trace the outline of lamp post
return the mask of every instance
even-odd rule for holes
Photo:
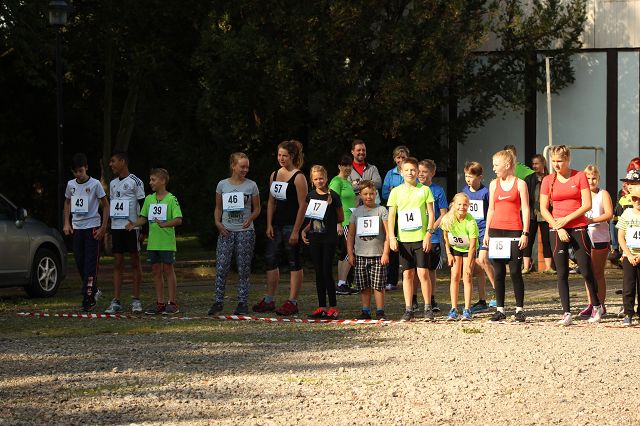
[[[63,206],[64,192],[63,169],[63,98],[62,85],[63,81],[61,51],[61,35],[62,29],[67,23],[68,15],[70,8],[65,0],[51,0],[48,6],[48,12],[49,24],[56,30],[56,45],[55,49],[56,63],[56,98],[57,120],[57,202],[58,209],[57,213],[57,224],[58,228],[62,233],[63,225]]]

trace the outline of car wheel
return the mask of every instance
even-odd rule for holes
[[[25,287],[27,294],[32,297],[51,297],[56,293],[60,285],[61,279],[61,269],[59,257],[55,252],[47,248],[40,248],[36,253],[32,266],[31,282],[29,286]]]

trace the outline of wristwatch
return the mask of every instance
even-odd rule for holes
[[[433,229],[427,229],[426,232],[432,234],[434,234],[435,230]]]
[[[522,234],[522,236],[529,236],[529,232],[527,231],[523,231]]]

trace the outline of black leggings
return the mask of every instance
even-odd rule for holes
[[[524,307],[524,283],[522,275],[522,252],[518,247],[518,241],[511,242],[511,255],[510,259],[491,259],[495,277],[495,288],[497,307],[504,307],[505,301],[505,295],[506,265],[509,264],[509,270],[516,301],[516,307]],[[489,238],[520,238],[522,234],[522,230],[511,230],[489,229]]]
[[[335,284],[333,278],[332,272],[333,262],[335,255],[337,240],[325,241],[319,238],[315,239],[312,237],[309,248],[314,266],[316,278],[316,287],[319,305],[321,307],[327,307],[327,295],[329,300],[329,306],[334,307],[337,305]]]
[[[535,220],[531,220],[529,230],[530,234],[528,238],[528,243],[523,252],[523,257],[531,257],[533,249],[535,242],[535,238],[539,225],[540,231],[539,239],[540,237],[541,239],[543,250],[543,254],[544,258],[551,258],[552,254],[551,247],[549,239],[549,226],[548,222],[538,222]]]
[[[573,249],[577,263],[586,283],[589,292],[592,296],[592,302],[595,307],[601,304],[597,292],[598,288],[593,272],[591,258],[591,252],[592,244],[586,227],[584,228],[565,228],[570,237],[570,241],[565,243],[560,240],[558,233],[554,230],[550,230],[549,234],[553,253],[553,257],[557,272],[558,288],[563,310],[563,312],[570,312],[570,296],[568,276],[569,276],[569,247]]]
[[[634,307],[636,295],[638,299],[638,312],[640,315],[640,266],[633,266],[625,256],[623,259],[623,303],[625,315],[632,316],[634,315]]]

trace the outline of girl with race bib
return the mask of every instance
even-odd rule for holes
[[[570,149],[565,145],[559,145],[551,148],[550,152],[553,173],[544,178],[540,190],[540,212],[550,225],[550,240],[557,272],[558,287],[563,309],[563,316],[559,323],[564,326],[572,325],[572,315],[570,309],[570,300],[568,276],[569,272],[568,262],[569,258],[569,247],[573,248],[579,268],[586,282],[593,306],[592,315],[588,322],[599,322],[604,312],[600,302],[596,281],[593,271],[591,260],[591,242],[587,229],[588,222],[585,214],[592,208],[592,199],[585,173],[570,168]]]
[[[261,301],[253,306],[253,312],[267,312],[275,310],[276,314],[286,316],[298,313],[297,298],[302,285],[303,277],[299,239],[300,230],[304,219],[305,200],[308,192],[308,186],[306,178],[299,169],[303,163],[303,148],[301,143],[296,140],[283,141],[278,146],[277,157],[280,168],[272,173],[269,180],[269,193],[267,207],[267,223],[266,234],[268,238],[265,257],[267,284],[267,293]],[[281,250],[287,253],[290,275],[290,291],[288,300],[276,310],[274,298],[279,283],[280,275],[279,267]]]
[[[610,194],[605,190],[598,187],[600,179],[600,173],[597,165],[588,165],[584,171],[586,175],[592,199],[592,209],[586,213],[588,225],[587,231],[592,242],[591,261],[594,275],[598,285],[598,294],[605,313],[606,309],[604,305],[606,293],[605,267],[610,248],[611,237],[609,227],[609,221],[613,216],[613,207]],[[585,284],[589,302],[586,308],[580,312],[580,316],[590,317],[593,311],[593,303],[591,295],[588,290],[588,286]]]
[[[493,170],[498,177],[490,183],[490,190],[489,207],[486,220],[488,230],[484,238],[484,245],[489,246],[488,255],[492,262],[495,277],[496,307],[497,311],[491,318],[492,322],[504,321],[506,317],[504,309],[506,268],[508,264],[516,301],[515,321],[525,322],[525,315],[523,310],[524,298],[524,284],[522,276],[522,251],[528,243],[529,209],[529,199],[527,187],[524,181],[515,176],[516,158],[510,150],[502,150],[493,155]]]
[[[616,227],[618,231],[618,239],[622,253],[623,277],[623,313],[624,317],[622,325],[627,326],[633,325],[634,308],[636,296],[638,297],[638,311],[640,316],[640,169],[632,169],[627,173],[626,178],[622,180],[625,184],[633,206],[631,209],[625,209],[620,216]]]
[[[465,306],[461,320],[472,320],[471,308],[473,277],[476,251],[478,243],[479,231],[476,221],[468,212],[470,201],[469,197],[462,192],[455,195],[449,210],[442,218],[441,225],[446,248],[447,262],[451,269],[450,293],[452,306],[448,316],[448,320],[455,320],[459,318],[457,307],[459,287],[459,282],[462,274],[464,286],[464,298]]]
[[[258,187],[254,181],[246,178],[249,168],[249,160],[246,154],[239,152],[230,155],[230,167],[231,177],[219,182],[216,189],[216,203],[214,213],[214,221],[219,233],[217,242],[216,257],[215,300],[208,312],[209,315],[217,315],[222,312],[225,292],[226,279],[231,266],[231,261],[235,257],[238,273],[238,304],[233,315],[248,315],[248,299],[250,283],[251,264],[254,251],[255,239],[254,221],[259,215],[261,210]]]
[[[332,271],[332,265],[335,253],[338,236],[342,237],[344,232],[342,224],[344,217],[340,196],[327,186],[328,181],[326,169],[322,166],[316,165],[311,167],[310,179],[315,189],[307,194],[304,205],[305,216],[309,221],[302,232],[302,238],[305,244],[309,245],[316,275],[316,285],[319,307],[308,317],[316,319],[324,318],[337,319],[339,314],[337,309],[336,292]],[[327,308],[327,295],[329,300]]]

